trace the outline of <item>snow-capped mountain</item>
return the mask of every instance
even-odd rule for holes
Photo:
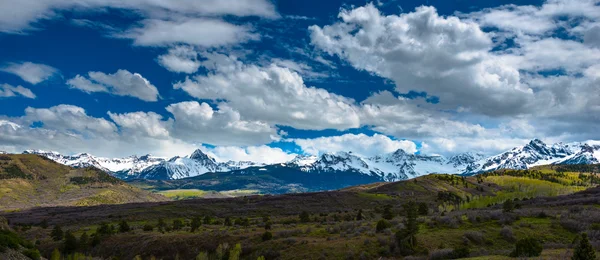
[[[233,161],[223,162],[218,162],[213,158],[198,149],[189,156],[185,157],[174,157],[168,160],[149,167],[145,169],[135,176],[130,176],[130,178],[164,180],[179,179],[198,176],[210,172],[225,172],[235,170],[243,169],[254,166],[262,166],[263,164],[256,163],[248,161],[243,161],[237,162]]]
[[[267,166],[278,166],[268,168],[277,171],[284,169],[289,172],[299,171],[307,173],[321,174],[337,174],[341,173],[368,176],[369,178],[384,181],[394,181],[413,178],[431,173],[474,174],[501,169],[527,169],[534,166],[550,164],[587,164],[600,163],[600,141],[591,141],[580,143],[559,143],[548,145],[537,139],[533,139],[527,144],[487,158],[480,154],[474,153],[467,153],[446,157],[438,155],[408,154],[402,150],[367,158],[349,152],[327,153],[319,156],[311,155],[299,155],[289,162],[271,165],[267,165],[248,161],[234,161],[220,162],[198,149],[188,156],[165,159],[148,155],[142,156],[132,156],[124,158],[110,158],[96,157],[86,153],[68,156],[55,152],[36,150],[30,150],[23,152],[41,155],[63,164],[75,167],[86,167],[93,166],[111,173],[116,176],[123,179],[140,179],[171,180],[198,176],[211,172],[231,172],[236,171],[242,174],[244,169],[254,169],[258,171]]]
[[[534,139],[524,146],[516,147],[506,152],[487,158],[477,161],[476,166],[466,173],[475,173],[491,171],[499,169],[527,169],[535,166],[553,164],[591,164],[600,162],[600,143],[592,141],[581,143],[557,143],[548,145],[538,139]]]
[[[319,173],[337,172],[342,171],[359,173],[377,177],[385,181],[394,181],[412,178],[432,173],[462,173],[469,167],[473,167],[475,161],[480,159],[481,155],[463,154],[447,158],[440,156],[432,156],[413,154],[409,154],[402,150],[397,150],[395,152],[369,158],[363,158],[348,152],[330,153],[323,154],[319,157],[313,156],[300,155],[288,163],[288,165],[299,167],[303,171]]]
[[[98,157],[85,153],[78,154],[70,156],[51,151],[35,150],[27,150],[22,153],[25,154],[35,154],[43,156],[62,164],[77,168],[90,167],[95,167],[102,170],[123,175],[135,175],[148,167],[165,161],[165,158],[156,157],[149,155],[139,156],[132,156],[124,158],[110,158]]]

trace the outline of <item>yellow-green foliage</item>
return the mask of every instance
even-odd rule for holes
[[[207,192],[202,190],[194,189],[177,189],[173,190],[169,190],[157,192],[169,198],[177,200],[195,198],[200,198],[204,196]]]
[[[496,204],[501,203],[509,199],[519,198],[518,199],[538,197],[541,196],[555,196],[569,194],[584,190],[586,187],[578,186],[569,186],[558,183],[524,177],[504,176],[490,176],[485,177],[485,181],[498,185],[503,188],[501,191],[497,191],[494,196],[473,196],[469,202],[462,203],[461,207],[462,209],[486,207],[491,204]]]

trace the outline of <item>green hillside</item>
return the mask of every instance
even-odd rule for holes
[[[472,177],[445,175],[430,175],[411,180],[392,183],[377,183],[346,188],[340,191],[240,197],[220,199],[192,199],[168,202],[69,208],[38,208],[4,214],[26,239],[39,241],[39,249],[46,257],[55,249],[65,248],[65,240],[52,240],[49,235],[55,225],[72,232],[78,238],[84,234],[88,237],[88,242],[69,249],[70,253],[77,252],[104,258],[135,259],[195,259],[228,259],[239,254],[241,259],[334,259],[450,259],[470,257],[474,259],[509,259],[517,244],[534,245],[523,252],[539,254],[542,259],[570,259],[582,233],[586,233],[596,250],[600,244],[600,188],[596,187],[600,176],[591,172],[581,172],[575,168],[558,168],[545,167],[524,171],[500,171]]]
[[[40,156],[34,155],[0,155],[0,210],[18,210],[33,207],[64,206],[87,206],[105,204],[116,204],[137,202],[165,201],[165,197],[147,192],[129,185],[95,168],[77,169],[62,165]]]

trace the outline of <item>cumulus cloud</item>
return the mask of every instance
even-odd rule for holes
[[[59,71],[52,67],[47,65],[29,62],[18,62],[16,63],[8,63],[4,66],[0,68],[0,71],[2,71],[16,75],[23,79],[25,81],[35,85],[46,80]]]
[[[211,148],[205,148],[207,153],[215,158],[219,161],[250,161],[260,163],[271,164],[287,162],[295,158],[297,155],[292,153],[288,153],[279,148],[270,147],[265,145],[259,146],[238,147],[234,146],[222,146]]]
[[[192,48],[188,46],[176,46],[176,47],[169,49],[168,53],[162,55],[158,57],[158,63],[162,66],[168,70],[172,72],[183,73],[191,74],[197,71],[201,64],[197,59],[198,53]]]
[[[488,53],[492,46],[492,39],[480,29],[479,25],[452,16],[446,17],[439,16],[433,7],[419,7],[413,12],[396,15],[383,16],[372,3],[367,5],[350,10],[343,9],[339,14],[340,22],[322,27],[310,26],[311,40],[315,46],[331,55],[337,55],[357,69],[371,72],[394,81],[398,92],[405,93],[411,90],[419,90],[440,98],[439,106],[449,109],[463,108],[490,115],[507,115],[522,112],[527,101],[532,97],[532,90],[520,84],[519,72]]]
[[[88,72],[87,77],[78,75],[73,78],[68,80],[67,83],[70,87],[89,93],[96,92],[104,92],[120,96],[129,96],[138,98],[145,101],[157,101],[159,96],[157,88],[141,75],[137,73],[132,73],[126,70],[119,70],[113,74],[106,74],[102,72]]]
[[[206,103],[199,103],[195,101],[190,101],[171,104],[166,108],[173,116],[175,120],[173,134],[179,138],[192,142],[207,143],[215,145],[252,145],[268,143],[279,138],[276,128],[260,121],[251,121],[242,119],[240,113],[225,104],[218,105],[218,109],[214,109]]]
[[[354,100],[331,93],[323,89],[306,86],[301,76],[292,70],[273,64],[265,67],[245,64],[239,61],[235,57],[212,53],[204,53],[207,60],[203,62],[203,66],[209,71],[208,75],[199,75],[175,84],[174,88],[183,90],[197,99],[226,100],[226,104],[240,112],[245,119],[252,120],[260,120],[273,125],[278,124],[304,129],[318,130],[330,128],[337,129],[345,129],[359,126],[359,119]]]
[[[170,120],[166,122],[162,120],[162,116],[153,112],[135,112],[119,114],[108,112],[109,117],[125,132],[133,138],[135,138],[141,135],[156,138],[165,138],[169,136],[168,126],[171,122]]]
[[[201,1],[191,0],[186,0],[174,2],[167,0],[135,0],[131,1],[113,0],[48,0],[44,1],[32,0],[25,0],[21,1],[0,1],[0,32],[21,33],[41,28],[37,23],[41,20],[56,18],[63,11],[96,11],[111,8],[135,11],[149,17],[212,16],[232,15],[239,16],[256,16],[268,18],[275,18],[279,17],[272,2],[267,0],[205,0]]]
[[[17,87],[7,84],[3,84],[1,85],[0,86],[0,97],[14,97],[19,95],[28,98],[35,99],[36,95],[29,89],[21,86],[15,86]]]
[[[304,152],[317,155],[325,153],[346,152],[350,151],[360,156],[366,157],[370,157],[396,151],[396,150],[401,149],[408,153],[413,153],[417,152],[417,147],[414,142],[406,140],[394,140],[385,135],[377,134],[370,136],[363,134],[345,134],[340,136],[322,137],[311,139],[288,139],[287,141],[293,142],[302,148]]]

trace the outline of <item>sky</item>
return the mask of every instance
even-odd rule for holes
[[[167,157],[188,154],[199,148],[221,160],[250,160],[268,163],[288,161],[298,154],[320,154],[328,152],[351,151],[362,156],[372,156],[402,149],[410,153],[450,155],[466,152],[497,153],[539,138],[549,143],[600,140],[600,0],[501,1],[451,0],[402,1],[282,0],[76,0],[0,0],[0,150],[17,153],[27,149],[55,150],[64,154],[87,153],[108,157],[150,154]]]

